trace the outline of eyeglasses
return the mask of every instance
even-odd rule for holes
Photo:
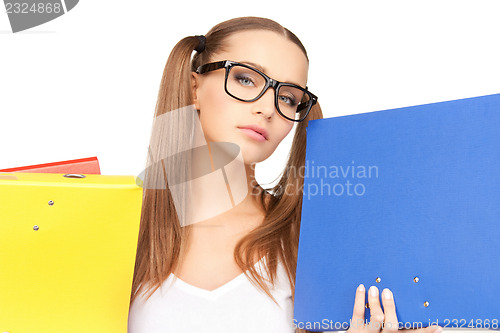
[[[298,122],[303,121],[307,116],[312,107],[317,101],[317,97],[307,90],[307,86],[303,88],[297,85],[290,83],[282,82],[272,79],[262,72],[248,65],[228,60],[225,60],[202,65],[197,68],[196,73],[202,74],[219,69],[225,68],[225,80],[224,87],[227,94],[238,100],[246,102],[252,102],[258,100],[271,86],[275,92],[275,106],[279,114],[288,120]]]

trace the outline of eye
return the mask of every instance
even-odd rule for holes
[[[278,98],[285,103],[291,106],[295,106],[296,104],[295,98],[292,96],[279,95]]]
[[[253,86],[255,85],[253,80],[249,77],[243,75],[239,75],[235,77],[238,82],[244,86]]]

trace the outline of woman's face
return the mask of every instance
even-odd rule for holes
[[[245,164],[260,162],[268,158],[292,128],[295,123],[282,117],[276,110],[274,100],[274,89],[269,88],[261,98],[253,102],[245,102],[237,100],[226,93],[224,89],[225,69],[221,69],[201,74],[193,73],[193,92],[195,108],[199,109],[201,125],[207,142],[231,142],[240,146]],[[294,83],[305,88],[307,82],[308,62],[303,52],[297,45],[274,32],[263,30],[252,30],[234,33],[226,41],[226,48],[214,55],[210,62],[229,60],[248,64],[255,68],[257,64],[262,71],[270,77],[278,81]],[[253,125],[267,130],[267,137],[264,141],[249,130],[243,128]]]

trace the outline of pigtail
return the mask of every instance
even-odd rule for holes
[[[130,303],[132,303],[142,289],[149,290],[148,297],[157,290],[163,281],[173,272],[184,252],[185,241],[188,236],[189,228],[181,227],[180,218],[187,208],[179,202],[174,207],[174,201],[167,182],[167,171],[175,172],[175,177],[187,179],[191,172],[190,154],[185,154],[182,158],[173,160],[168,158],[178,152],[186,150],[186,147],[193,147],[194,133],[194,125],[197,117],[190,107],[192,103],[191,76],[191,57],[194,50],[198,45],[199,39],[193,35],[182,39],[175,46],[170,54],[164,69],[160,85],[155,111],[143,183],[143,198],[136,258]],[[186,192],[181,190],[180,198]]]
[[[176,110],[192,103],[191,86],[191,73],[193,69],[191,65],[191,57],[193,52],[197,47],[199,43],[199,39],[195,36],[190,36],[182,39],[173,48],[165,66],[160,86],[159,96],[157,102],[155,117],[172,110]]]

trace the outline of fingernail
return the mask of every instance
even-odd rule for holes
[[[371,296],[377,296],[378,292],[378,288],[375,286],[371,286],[369,290]]]
[[[360,284],[358,287],[358,291],[364,292],[365,290],[365,288],[363,284]]]
[[[443,328],[439,326],[434,332],[435,333],[441,333],[443,330]]]
[[[382,293],[383,297],[383,298],[388,300],[392,298],[392,292],[387,288],[385,288]]]

